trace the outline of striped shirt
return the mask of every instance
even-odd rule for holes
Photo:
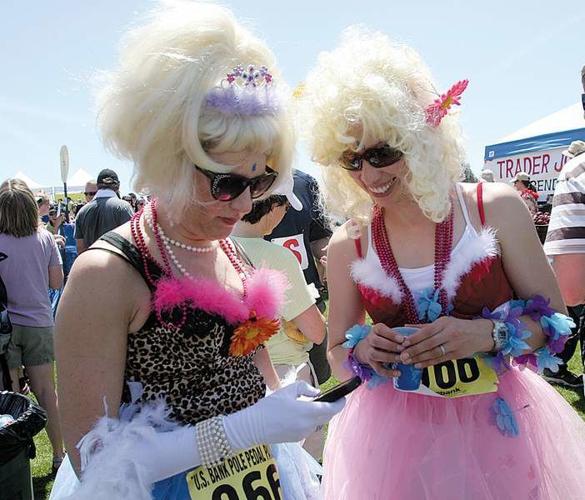
[[[559,175],[554,194],[552,211],[544,249],[545,253],[550,256],[562,254],[585,253],[585,154],[581,154],[566,163]]]

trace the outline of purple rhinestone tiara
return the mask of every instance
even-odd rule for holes
[[[265,65],[257,68],[253,65],[244,66],[239,65],[222,80],[221,85],[210,90],[206,97],[206,106],[219,110],[222,114],[236,114],[248,116],[256,116],[270,114],[277,114],[279,109],[279,101],[272,86],[273,78]]]

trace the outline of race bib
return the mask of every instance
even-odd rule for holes
[[[403,391],[430,396],[454,398],[496,392],[498,379],[496,372],[479,354],[473,357],[447,361],[424,369],[420,386],[416,391]],[[396,386],[396,378],[393,386],[398,390],[402,390]]]
[[[306,270],[309,265],[309,261],[307,252],[304,244],[303,233],[298,234],[285,237],[274,238],[270,241],[273,243],[282,246],[290,250],[297,259],[300,265],[302,270]]]
[[[188,473],[186,477],[191,500],[282,500],[282,495],[278,473],[275,461],[268,446],[260,445],[236,454],[223,460],[219,465],[209,467],[201,466]]]

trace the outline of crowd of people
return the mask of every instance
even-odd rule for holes
[[[106,168],[85,188],[86,203],[69,218],[44,195],[34,195],[22,180],[9,179],[0,186],[0,274],[8,296],[1,300],[13,329],[6,351],[9,390],[19,391],[22,368],[39,403],[46,409],[56,477],[50,499],[334,499],[579,499],[585,490],[585,422],[543,377],[582,390],[582,380],[563,366],[573,355],[584,322],[578,306],[585,303],[584,218],[584,148],[574,144],[557,186],[544,250],[534,226],[538,195],[527,174],[517,174],[511,187],[482,172],[481,183],[461,183],[464,156],[454,103],[460,105],[466,79],[439,93],[424,62],[414,50],[364,26],[346,29],[337,48],[322,54],[294,100],[268,47],[235,19],[230,10],[211,3],[163,3],[146,22],[127,33],[119,62],[99,95],[99,124],[106,145],[135,165],[135,188],[149,197],[121,196],[117,173]],[[316,179],[292,167],[298,130],[306,135],[313,160],[322,167],[322,197]],[[319,398],[319,387],[333,376],[339,381],[355,379],[360,385],[350,395]],[[75,242],[75,265],[63,267],[64,250]],[[62,289],[55,317],[48,289]],[[334,232],[331,220],[344,221]],[[52,373],[56,361],[57,393]]]

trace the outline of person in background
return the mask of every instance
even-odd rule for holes
[[[282,384],[288,385],[299,379],[315,386],[319,385],[308,352],[314,344],[320,344],[324,341],[326,333],[325,320],[317,307],[305,281],[299,262],[287,249],[264,240],[263,237],[271,232],[282,219],[291,205],[294,210],[302,210],[302,205],[293,192],[293,180],[291,176],[289,181],[276,189],[273,194],[264,200],[255,202],[251,212],[245,215],[235,228],[231,236],[240,244],[255,266],[282,271],[290,284],[286,291],[281,325],[278,333],[268,340],[266,345],[271,360]],[[321,458],[324,434],[320,429],[306,438],[303,446],[316,460]]]
[[[94,198],[96,194],[98,189],[97,186],[97,181],[96,181],[92,179],[87,182],[86,181],[84,193],[85,199],[85,203],[87,203],[91,202]]]
[[[36,200],[38,207],[40,220],[46,225],[49,221],[49,213],[51,208],[51,204],[50,199],[48,195],[44,193],[40,193],[36,196]]]
[[[136,205],[135,203],[136,211],[136,212],[140,211],[144,206],[146,202],[146,200],[144,197],[140,197],[136,199]]]
[[[117,173],[110,169],[103,169],[98,176],[97,183],[98,190],[93,200],[86,204],[79,212],[76,219],[75,236],[78,254],[80,254],[89,248],[96,240],[109,231],[129,221],[134,213],[130,204],[119,198],[119,189],[120,185]]]
[[[52,235],[59,235],[59,230],[65,219],[64,213],[59,211],[59,208],[57,204],[52,205],[49,211],[49,220],[45,227]]]
[[[294,182],[294,194],[302,202],[302,210],[289,210],[280,223],[265,239],[288,249],[294,254],[300,264],[304,274],[306,282],[310,287],[316,299],[316,305],[323,314],[326,308],[325,296],[326,290],[319,272],[319,265],[322,270],[326,260],[327,246],[332,233],[322,206],[317,182],[313,177],[306,173],[296,169],[293,174]],[[314,345],[309,354],[320,385],[325,382],[332,376],[326,353],[326,342]]]
[[[8,313],[13,325],[12,337],[8,346],[7,361],[14,387],[19,379],[18,371],[23,365],[29,377],[31,388],[39,403],[48,413],[47,433],[53,450],[53,472],[60,466],[64,454],[53,374],[53,337],[54,323],[47,289],[59,289],[64,281],[61,257],[54,239],[38,222],[39,216],[37,203],[33,194],[24,182],[18,179],[10,179],[0,184],[0,249],[7,257],[0,262],[0,274],[8,292]]]
[[[491,170],[487,169],[483,169],[485,170],[482,170],[479,182],[494,182],[494,174]]]
[[[585,295],[585,141],[574,141],[563,153],[569,160],[563,167],[558,177],[553,198],[553,205],[544,250],[551,261],[563,298],[576,325],[573,337],[569,340],[561,356],[565,363],[571,359],[576,349],[577,340],[581,340],[581,361],[585,363],[585,326],[583,322]],[[557,373],[546,372],[545,376],[549,381],[574,388],[584,385],[582,378],[569,371],[565,364]]]
[[[137,211],[135,209],[135,202],[131,195],[124,195],[122,198],[122,200],[127,202],[132,207],[133,211]]]
[[[537,202],[538,198],[538,194],[534,184],[530,180],[529,175],[523,172],[519,172],[510,182],[519,193],[524,202],[533,216],[538,212],[538,206]]]

